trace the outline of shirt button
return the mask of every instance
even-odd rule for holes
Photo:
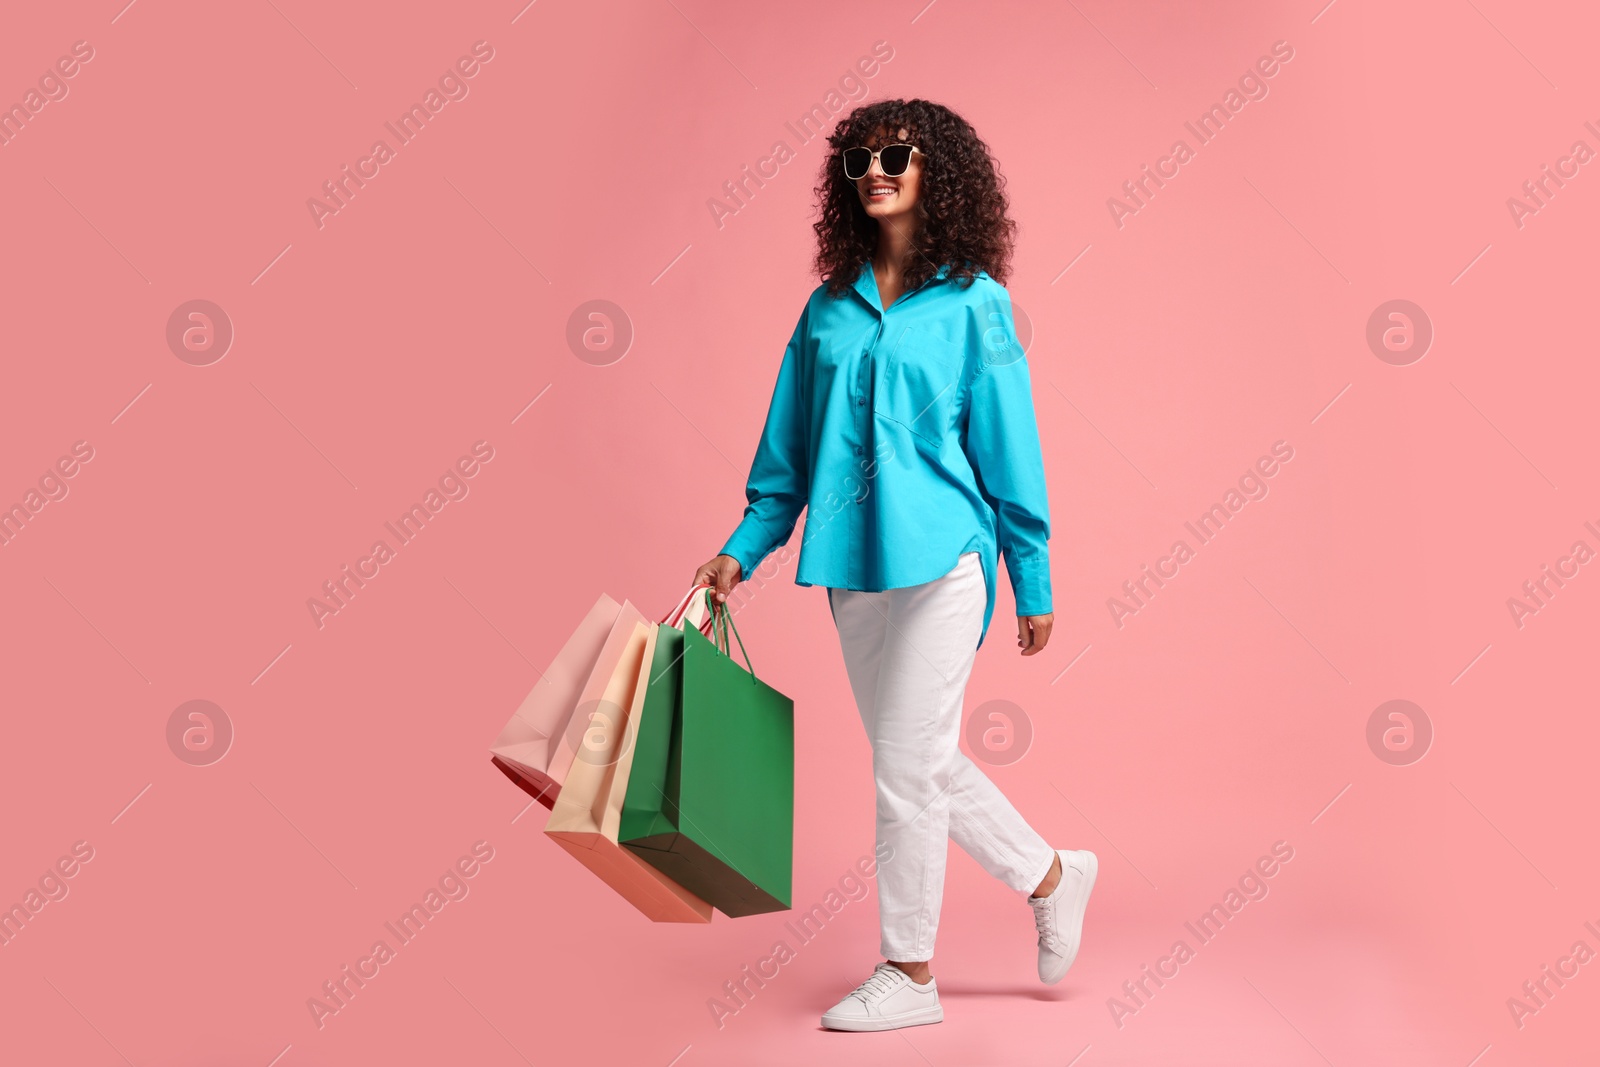
[[[863,448],[858,446],[854,450],[855,454],[859,456],[863,454]]]
[[[858,398],[857,402],[857,406],[864,406],[866,402],[864,398]]]

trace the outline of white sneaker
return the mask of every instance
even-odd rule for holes
[[[899,968],[887,962],[879,963],[871,976],[821,1017],[822,1026],[830,1029],[848,1031],[881,1031],[942,1022],[943,1017],[935,981],[931,977],[926,985],[919,985]]]
[[[1090,851],[1057,850],[1061,863],[1061,874],[1057,887],[1045,897],[1029,897],[1039,935],[1038,970],[1040,979],[1047,984],[1055,984],[1061,980],[1073,963],[1078,952],[1085,909],[1097,875],[1098,865],[1096,855]]]

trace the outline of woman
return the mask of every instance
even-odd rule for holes
[[[886,961],[821,1018],[825,1028],[874,1031],[939,1022],[943,1017],[930,967],[940,910],[948,836],[1018,894],[1030,891],[1038,935],[1038,972],[1045,983],[1059,982],[1077,953],[1084,909],[1098,869],[1093,852],[1052,849],[958,747],[964,687],[993,613],[998,553],[1003,551],[1015,596],[1020,654],[1031,657],[1046,647],[1052,624],[1046,489],[1027,367],[1005,289],[1014,227],[989,149],[968,123],[944,106],[918,99],[883,101],[858,108],[837,125],[817,190],[821,208],[815,269],[825,282],[812,293],[787,346],[749,478],[744,517],[719,554],[696,572],[721,601],[791,534],[802,508],[810,509],[795,582],[826,587],[857,706],[873,749],[878,840],[881,949]]]

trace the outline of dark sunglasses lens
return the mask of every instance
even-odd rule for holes
[[[871,152],[863,147],[845,149],[843,156],[843,163],[846,176],[852,180],[861,178],[866,174],[871,162]]]
[[[909,165],[913,147],[909,145],[891,145],[882,150],[879,158],[884,173],[889,176],[899,176],[905,173]]]

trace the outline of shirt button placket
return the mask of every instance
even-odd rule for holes
[[[865,454],[864,444],[871,430],[870,419],[867,409],[867,399],[872,386],[872,353],[870,347],[862,352],[857,371],[857,383],[855,407],[855,444],[853,451],[858,458]],[[847,572],[852,585],[858,585],[862,562],[858,549],[862,542],[861,500],[859,496],[859,462],[856,471],[852,471],[850,484],[858,487],[847,504],[849,532],[847,552],[849,557]]]

